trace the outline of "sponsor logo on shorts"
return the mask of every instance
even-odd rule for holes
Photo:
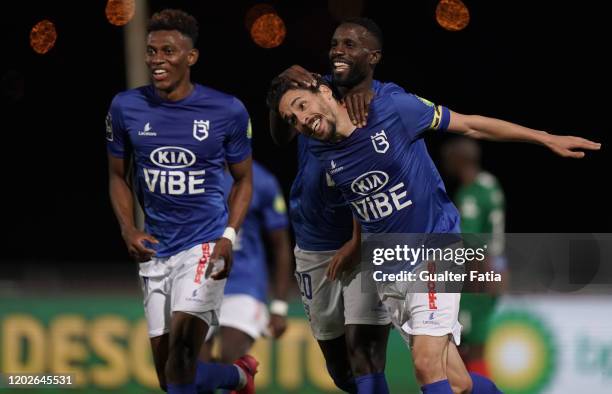
[[[194,282],[201,285],[202,277],[204,274],[206,265],[209,261],[210,257],[210,247],[209,243],[203,243],[202,246],[202,255],[197,266],[195,275]],[[197,292],[197,288],[194,292],[194,297]]]
[[[436,294],[436,290],[435,281],[433,281],[429,280],[427,285],[428,289],[428,293],[429,309],[434,309],[434,310],[438,309],[437,306],[436,301],[437,299]],[[435,263],[431,261],[427,263],[427,268],[430,275],[435,273],[436,272]]]
[[[441,325],[440,324],[440,323],[436,321],[434,321],[435,317],[435,316],[434,312],[431,312],[428,319],[423,321],[423,324],[437,326]]]

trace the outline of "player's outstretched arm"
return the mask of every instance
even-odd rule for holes
[[[129,254],[137,261],[142,262],[149,260],[155,255],[155,251],[144,246],[144,242],[148,241],[155,244],[159,242],[154,237],[137,229],[134,223],[134,204],[132,191],[126,179],[127,169],[127,164],[125,160],[108,154],[109,172],[109,192],[112,206],[120,226],[122,236],[128,249]]]
[[[509,122],[497,119],[475,115],[464,115],[451,111],[450,120],[448,131],[458,133],[476,139],[483,139],[497,141],[506,141],[529,142],[544,145],[560,156],[572,158],[581,158],[585,156],[584,150],[600,150],[601,144],[580,137],[570,136],[561,136],[548,133],[544,131],[536,130],[525,127]]]
[[[282,228],[269,231],[267,234],[274,257],[275,267],[275,274],[273,290],[274,299],[271,304],[270,315],[270,332],[273,338],[280,338],[286,330],[287,326],[286,316],[287,302],[286,304],[289,286],[291,282],[292,260],[292,252],[289,232],[287,228]]]
[[[229,196],[229,217],[227,227],[232,227],[236,233],[242,224],[246,215],[251,200],[252,192],[252,159],[250,154],[246,159],[238,163],[228,164],[229,170],[234,180]],[[217,280],[226,278],[231,270],[232,260],[232,243],[227,237],[222,237],[216,242],[211,258],[211,262],[223,256],[225,261],[225,265],[223,269],[211,275],[212,278]]]

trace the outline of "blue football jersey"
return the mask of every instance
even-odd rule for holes
[[[302,250],[319,251],[337,250],[352,237],[352,215],[351,210],[339,189],[334,186],[331,178],[327,175],[324,167],[309,150],[309,145],[314,141],[300,134],[298,138],[298,172],[291,187],[290,198],[290,216],[297,244]],[[375,80],[371,86],[376,96],[394,91],[404,91],[398,86],[391,83],[383,83]]]
[[[160,242],[154,246],[158,257],[170,256],[200,243],[218,239],[222,234],[227,223],[228,210],[223,189],[223,182],[225,161],[236,163],[245,160],[251,153],[249,116],[242,103],[235,97],[196,84],[188,97],[178,101],[167,101],[160,98],[151,85],[122,92],[114,97],[106,121],[107,148],[111,155],[128,160],[133,152],[135,166],[134,171],[137,190],[145,215],[145,231],[156,237]]]
[[[312,140],[311,150],[321,162],[325,169],[350,205],[353,213],[360,221],[363,233],[459,233],[459,214],[447,194],[441,178],[427,151],[422,135],[425,130],[445,130],[450,120],[449,109],[404,92],[394,91],[389,94],[376,96],[371,104],[367,127],[358,128],[348,137],[336,143],[331,143]]]
[[[233,267],[225,287],[225,294],[248,294],[265,303],[267,299],[268,279],[268,271],[266,261],[266,253],[262,236],[263,232],[289,228],[286,205],[281,189],[275,177],[257,162],[253,162],[253,196],[246,217],[237,235],[233,248]],[[224,183],[227,198],[234,180],[230,174],[226,172]]]

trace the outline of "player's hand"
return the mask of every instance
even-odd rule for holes
[[[369,89],[366,91],[358,91],[353,93],[349,93],[342,99],[347,109],[348,114],[353,124],[359,127],[365,127],[367,122],[367,118],[369,110],[369,106],[374,96],[374,92]]]
[[[155,250],[146,247],[144,243],[147,241],[153,244],[159,244],[158,240],[152,236],[135,228],[134,228],[123,231],[122,235],[127,247],[129,255],[138,262],[145,262],[151,259],[156,254]]]
[[[343,272],[353,268],[358,261],[359,244],[353,240],[349,240],[339,249],[333,257],[326,271],[326,276],[331,280],[336,280],[340,275]]]
[[[598,150],[601,148],[601,144],[580,137],[570,136],[566,136],[550,135],[545,142],[545,145],[559,156],[571,158],[583,158],[586,154],[581,150]]]
[[[287,320],[285,316],[275,315],[277,314],[270,314],[269,330],[270,334],[274,339],[280,338],[285,332],[287,328]]]
[[[320,75],[311,73],[309,71],[298,65],[293,65],[281,73],[279,77],[287,80],[291,82],[296,86],[309,87],[316,87],[318,83],[315,77]]]
[[[228,277],[231,270],[233,260],[232,259],[232,243],[226,238],[221,237],[216,243],[210,259],[210,263],[214,265],[219,258],[224,258],[225,264],[223,268],[217,272],[212,274],[211,278],[215,280],[219,280],[224,279]]]

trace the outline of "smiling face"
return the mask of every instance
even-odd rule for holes
[[[286,91],[279,101],[278,109],[282,118],[299,132],[309,137],[324,141],[330,141],[336,138],[336,119],[334,108],[337,103],[330,89],[322,85],[317,93],[304,89],[299,88]]]
[[[375,38],[370,34],[366,28],[360,25],[351,23],[344,23],[336,29],[332,38],[329,54],[330,63],[335,84],[346,87],[351,88],[355,86],[368,77],[372,77],[375,65],[379,62],[381,56],[381,52]]]
[[[151,74],[153,84],[158,91],[163,93],[169,95],[173,92],[181,90],[190,84],[190,67],[197,61],[198,55],[197,49],[194,49],[190,38],[185,36],[176,30],[159,30],[148,33],[147,41],[146,64]]]

